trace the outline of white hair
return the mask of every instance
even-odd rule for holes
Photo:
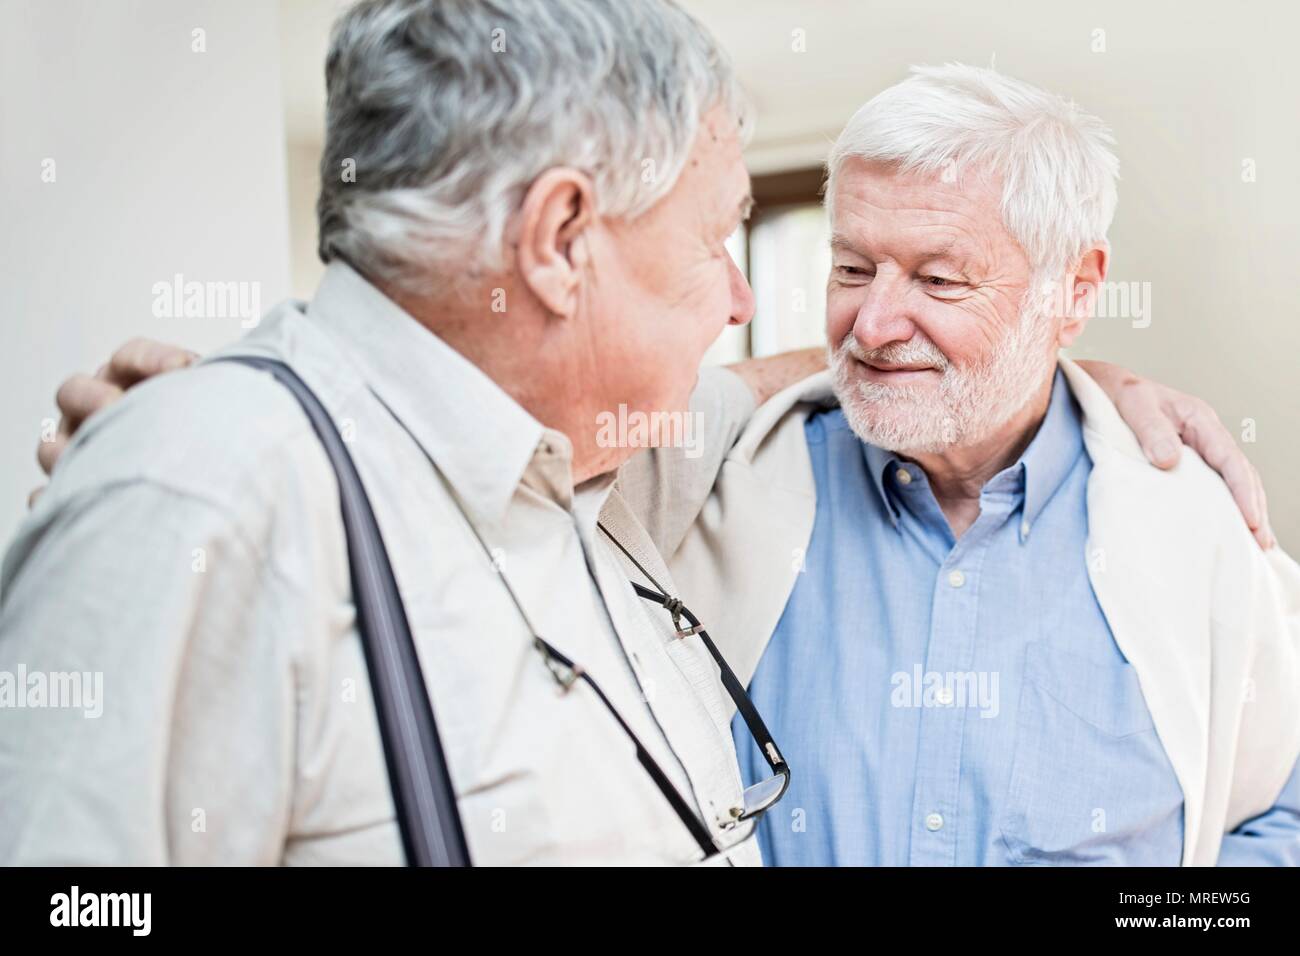
[[[1102,120],[1079,109],[1072,101],[988,69],[952,63],[941,67],[913,67],[910,77],[879,93],[856,112],[835,143],[828,160],[827,205],[832,217],[835,184],[844,160],[852,157],[894,165],[901,171],[960,177],[968,171],[998,176],[1002,184],[1001,214],[1006,228],[1028,256],[1033,274],[1043,278],[1062,274],[1092,245],[1105,239],[1117,202],[1118,161],[1112,151],[1113,139]]]
[[[327,61],[327,129],[318,206],[320,257],[327,262],[338,256],[364,273],[418,293],[461,275],[499,267],[506,225],[532,181],[545,170],[563,164],[591,175],[600,213],[633,219],[669,192],[683,169],[704,113],[720,104],[748,131],[748,107],[726,58],[696,21],[669,0],[368,0],[348,10],[335,25]]]

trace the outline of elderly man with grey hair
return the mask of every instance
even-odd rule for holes
[[[693,19],[663,0],[439,0],[371,0],[344,14],[327,59],[328,112],[318,220],[326,274],[312,302],[281,305],[230,352],[285,361],[320,398],[352,455],[382,530],[436,713],[471,858],[478,863],[759,863],[752,818],[774,795],[751,805],[742,787],[726,713],[734,694],[699,634],[682,623],[678,587],[649,535],[667,500],[702,498],[758,399],[808,373],[807,356],[701,374],[701,355],[726,324],[749,321],[753,295],[723,246],[751,202],[740,148],[747,122],[728,63]],[[0,593],[0,668],[103,672],[104,702],[97,721],[63,709],[9,709],[0,718],[0,860],[9,863],[397,863],[403,855],[358,633],[337,482],[314,431],[291,395],[269,377],[228,362],[208,362],[145,382],[81,427],[7,556]],[[608,414],[691,416],[701,430],[679,456],[693,471],[679,480],[648,466],[620,475],[640,441],[609,441]],[[60,393],[73,430],[77,404],[104,405],[151,364],[131,345],[97,378],[74,382]],[[1157,409],[1177,396],[1101,368],[1152,446],[1176,431]],[[1220,428],[1200,432],[1237,476],[1247,469]]]
[[[1103,123],[1062,98],[988,70],[956,65],[920,70],[868,102],[850,121],[832,151],[827,197],[832,229],[827,324],[832,370],[784,391],[756,413],[725,462],[709,500],[678,504],[655,534],[676,576],[697,586],[701,614],[727,613],[732,626],[719,641],[797,772],[784,804],[758,824],[768,863],[882,865],[1300,865],[1300,568],[1280,550],[1256,548],[1218,479],[1195,455],[1167,474],[1149,467],[1103,391],[1057,352],[1082,334],[1108,270],[1117,163]],[[737,749],[746,774],[757,774],[762,762],[737,721]],[[781,515],[763,524],[743,516]]]
[[[758,863],[751,823],[735,825],[743,798],[716,668],[701,641],[676,640],[673,617],[637,596],[628,582],[651,583],[619,546],[672,588],[638,522],[613,487],[618,465],[636,450],[599,440],[602,412],[686,414],[704,351],[726,324],[749,321],[753,295],[723,246],[751,204],[741,152],[745,104],[727,63],[695,21],[669,2],[376,0],[355,6],[336,24],[327,61],[327,136],[321,167],[319,250],[329,267],[312,302],[279,306],[231,351],[283,360],[311,387],[339,427],[376,513],[424,669],[472,860],[483,863]],[[71,710],[6,710],[0,745],[0,861],[101,863],[398,863],[403,858],[352,600],[338,486],[317,437],[291,394],[264,373],[226,362],[211,362],[145,384],[84,427],[10,550],[4,568],[0,665],[103,672],[103,717],[90,722]],[[695,397],[697,460],[718,459],[755,400],[742,378],[718,371]]]

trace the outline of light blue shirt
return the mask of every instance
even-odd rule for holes
[[[1019,461],[994,476],[982,489],[979,518],[956,540],[920,467],[858,440],[838,408],[815,414],[805,426],[817,491],[815,526],[803,569],[749,690],[793,770],[786,798],[758,824],[761,849],[768,865],[1178,865],[1182,853],[1182,792],[1158,737],[1134,671],[1117,646],[1089,582],[1086,560],[1088,456],[1083,445],[1079,411],[1059,371],[1046,417]],[[1300,845],[1300,784],[1294,775],[1277,808],[1224,842],[1224,862],[1294,862]],[[747,783],[760,779],[767,768],[739,718],[732,726]]]

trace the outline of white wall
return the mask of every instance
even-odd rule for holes
[[[0,329],[0,408],[0,540],[7,542],[23,512],[28,491],[42,480],[33,455],[44,419],[54,416],[53,388],[73,370],[93,370],[117,345],[137,334],[207,350],[241,334],[238,318],[155,319],[152,286],[181,272],[187,280],[258,282],[263,309],[289,294],[288,222],[276,4],[258,0],[212,0],[178,3],[161,0],[0,0]],[[206,32],[206,53],[193,52],[192,30]],[[43,160],[54,159],[55,182],[42,182]]]

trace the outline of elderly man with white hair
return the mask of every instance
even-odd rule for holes
[[[700,501],[759,398],[808,374],[807,356],[700,374],[701,355],[726,324],[749,321],[753,295],[724,247],[751,201],[741,150],[746,114],[727,61],[695,22],[670,2],[577,0],[369,0],[343,16],[331,42],[319,226],[326,275],[312,302],[281,305],[229,353],[282,360],[317,394],[369,493],[424,673],[405,673],[409,691],[430,690],[470,859],[482,863],[759,863],[752,820],[779,796],[788,767],[756,718],[772,778],[743,791],[726,710],[745,693],[685,619],[679,589],[650,536],[666,500]],[[310,420],[274,379],[239,365],[215,361],[148,381],[83,424],[7,556],[0,590],[0,670],[102,672],[102,718],[89,722],[70,709],[19,709],[0,712],[0,860],[9,863],[399,863],[403,852],[367,678],[336,478]],[[608,439],[607,415],[683,414],[688,406],[702,428],[691,448],[666,456],[693,469],[682,477],[653,458],[622,474],[638,448]],[[111,403],[123,385],[186,357],[129,346],[103,373],[60,390],[71,433],[85,409]],[[1150,445],[1177,432],[1156,410],[1177,395],[1100,368]],[[1250,495],[1249,469],[1222,429],[1200,418],[1199,440]]]
[[[1192,455],[1169,474],[1150,469],[1106,395],[1058,351],[1081,335],[1111,258],[1106,236],[1116,205],[1116,163],[1104,125],[1063,99],[989,70],[956,65],[923,69],[869,101],[849,122],[831,153],[827,196],[833,251],[827,298],[831,371],[790,388],[758,411],[722,466],[717,484],[696,518],[681,501],[652,528],[678,580],[690,581],[698,613],[726,615],[720,642],[796,771],[786,802],[758,825],[766,861],[777,864],[938,865],[1300,863],[1300,569],[1278,549],[1258,549],[1213,473]],[[763,766],[737,721],[738,753],[747,775]]]

